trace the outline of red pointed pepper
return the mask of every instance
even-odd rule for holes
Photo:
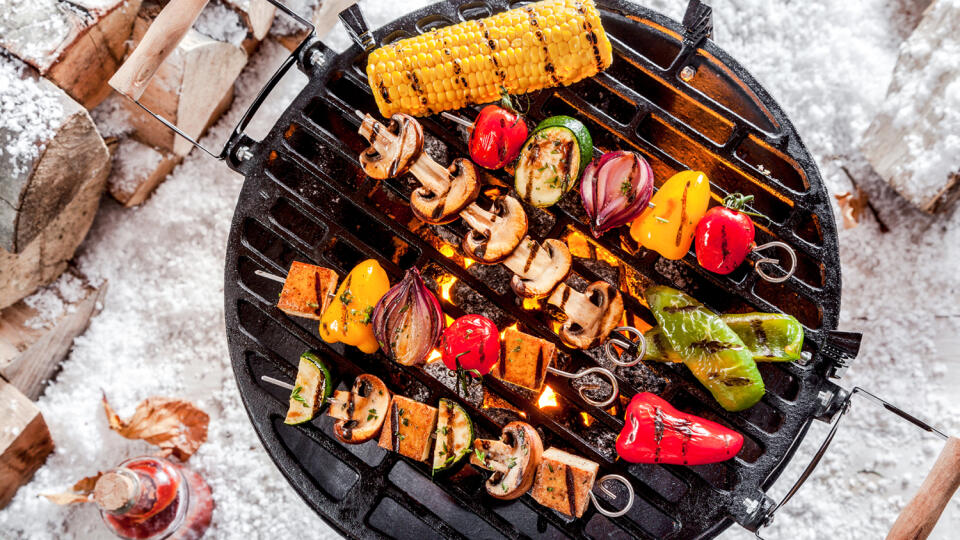
[[[661,398],[651,393],[644,392],[635,395],[627,407],[624,426],[616,441],[616,449],[620,458],[632,463],[659,463],[689,465],[707,464],[728,460],[737,454],[743,445],[743,435],[715,422],[679,411]]]

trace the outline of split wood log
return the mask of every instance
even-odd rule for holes
[[[15,56],[34,67],[86,108],[93,108],[109,94],[108,80],[123,60],[134,19],[140,7],[140,0],[0,0],[0,45]]]
[[[215,40],[191,28],[166,60],[162,63],[140,98],[141,103],[155,113],[169,120],[194,139],[199,139],[205,131],[226,109],[233,99],[233,84],[247,62],[247,54],[240,45]],[[131,125],[135,128],[134,137],[141,142],[180,156],[185,155],[193,148],[189,141],[177,135],[130,100],[124,100],[124,106],[129,112]],[[133,40],[138,43],[163,7],[159,3],[145,3],[134,24]]]
[[[957,91],[957,57],[960,53],[960,4],[951,0],[934,0],[925,11],[922,19],[913,34],[902,44],[891,84],[881,110],[863,137],[860,148],[878,174],[906,199],[926,212],[934,213],[946,208],[960,196],[960,145],[956,136],[960,131],[960,95]]]
[[[0,379],[0,510],[7,505],[21,485],[27,483],[53,449],[54,445],[45,421],[37,406],[12,385]]]
[[[225,5],[236,11],[241,17],[253,38],[257,41],[264,39],[268,33],[273,23],[276,10],[276,6],[266,0],[223,0]]]
[[[128,138],[119,142],[115,151],[112,171],[107,184],[107,188],[111,196],[126,207],[131,207],[141,204],[165,178],[183,158],[173,153],[156,149],[133,139]]]
[[[107,164],[88,178],[75,180],[81,185],[73,198],[20,253],[12,253],[0,248],[0,309],[13,304],[59,276],[67,268],[67,264],[86,235],[94,219],[109,171],[109,159]],[[106,147],[101,140],[102,148],[94,151],[107,153]]]
[[[0,88],[0,111],[9,121],[0,123],[0,247],[12,254],[24,252],[37,237],[75,199],[87,180],[104,175],[110,168],[109,155],[93,121],[85,109],[49,81],[38,76],[33,69],[13,58],[0,58],[0,79],[6,83],[6,88]]]
[[[356,0],[307,0],[302,4],[306,11],[297,13],[312,22],[315,29],[315,36],[324,37],[336,23],[340,12],[356,2]],[[271,34],[276,40],[289,50],[293,51],[309,34],[309,30],[304,28],[286,14],[280,13],[276,18]]]
[[[91,317],[99,313],[107,288],[105,283],[94,287],[84,277],[73,271],[67,271],[59,281],[38,294],[50,296],[41,299],[52,313],[42,313],[29,298],[22,300],[0,312],[0,375],[30,399],[35,400],[39,397],[46,383],[58,371],[60,362],[68,355],[74,339],[85,331]]]

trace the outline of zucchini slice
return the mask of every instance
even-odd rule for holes
[[[546,207],[555,203],[575,185],[583,170],[592,158],[592,139],[584,125],[571,117],[563,116],[549,117],[539,124],[521,150],[515,172],[515,188],[521,199],[530,204],[540,207]]]
[[[325,401],[332,393],[332,389],[330,371],[324,362],[314,352],[308,351],[302,354],[299,360],[298,371],[289,402],[288,410],[284,423],[291,425],[300,424],[311,420],[316,414]]]
[[[438,414],[433,460],[433,474],[451,469],[473,451],[474,431],[472,421],[464,409],[456,402],[446,399],[439,399]]]

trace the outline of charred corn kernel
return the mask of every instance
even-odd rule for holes
[[[706,212],[710,197],[710,184],[706,175],[698,171],[683,171],[669,178],[652,197],[649,207],[632,223],[630,233],[633,238],[644,247],[660,253],[664,258],[676,260],[682,258],[689,250],[694,237],[697,225]]]
[[[319,331],[321,338],[328,343],[340,342],[355,346],[365,353],[375,353],[379,347],[372,328],[372,318],[375,305],[390,288],[388,276],[378,263],[373,259],[360,262],[344,279],[336,293],[336,297],[322,314]]]
[[[386,117],[398,112],[419,116],[495,101],[500,97],[501,87],[511,94],[521,94],[549,87],[571,84],[606,69],[612,63],[612,49],[593,0],[544,0],[479,20],[467,21],[396,42],[374,50],[368,57],[367,76],[381,114]]]

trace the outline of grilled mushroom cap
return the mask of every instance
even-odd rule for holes
[[[443,171],[442,167],[431,168],[428,174],[435,175],[430,178],[420,178],[420,171],[416,171],[422,185],[411,194],[411,207],[416,216],[426,223],[435,225],[447,223],[455,220],[463,209],[477,198],[480,188],[476,166],[469,159],[457,158],[441,177],[438,170]]]
[[[331,404],[328,415],[338,419],[334,426],[334,434],[340,441],[350,444],[357,444],[370,440],[379,433],[386,417],[390,400],[390,393],[382,380],[375,376],[367,374],[361,374],[356,378],[351,392],[336,391],[334,397],[335,403]]]
[[[495,201],[489,212],[482,209],[475,203],[466,207],[460,215],[472,229],[463,237],[462,246],[464,252],[477,261],[486,264],[494,264],[511,254],[517,247],[525,235],[528,227],[527,216],[521,204],[514,197],[506,196]]]
[[[570,270],[572,262],[572,257],[566,244],[562,241],[555,239],[546,239],[541,245],[527,236],[511,254],[502,263],[512,271],[514,275],[511,279],[511,286],[515,293],[523,297],[540,298],[549,294],[552,289],[566,277]]]
[[[494,471],[485,484],[488,493],[497,499],[508,500],[518,498],[528,491],[533,484],[537,469],[542,461],[543,447],[539,435],[531,425],[523,422],[511,422],[503,428],[500,440],[475,439],[474,444],[474,452],[470,458],[471,464]]]
[[[372,145],[360,155],[360,162],[366,174],[372,178],[381,180],[398,176],[404,174],[421,155],[424,142],[424,135],[420,123],[408,115],[399,113],[393,115],[389,124],[386,128],[368,116],[361,126],[360,132]]]
[[[624,310],[623,302],[617,288],[601,280],[589,285],[583,294],[562,283],[551,295],[546,302],[558,308],[566,317],[558,335],[569,346],[580,349],[588,349],[600,344],[621,321]]]

